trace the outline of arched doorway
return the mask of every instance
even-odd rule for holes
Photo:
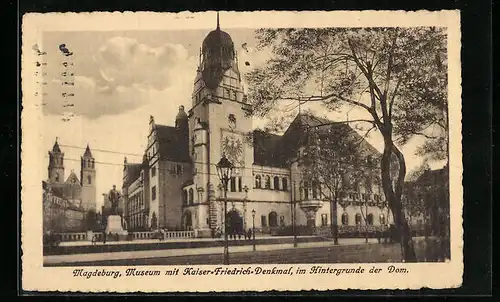
[[[278,226],[278,222],[277,213],[273,211],[271,212],[270,212],[268,216],[269,226],[272,227],[276,227]]]
[[[243,219],[238,211],[234,209],[231,209],[227,214],[226,218],[227,224],[226,231],[230,234],[242,234],[243,232]]]
[[[183,229],[186,230],[192,230],[192,213],[188,210],[184,213],[183,218]]]

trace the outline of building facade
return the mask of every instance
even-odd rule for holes
[[[82,230],[86,227],[84,221],[86,213],[90,211],[95,214],[96,210],[96,177],[95,160],[88,145],[84,153],[81,157],[81,163],[80,180],[73,170],[65,179],[64,155],[56,139],[52,149],[49,153],[48,175],[48,179],[42,182],[44,193],[43,199],[44,207],[44,221],[56,221],[58,222],[44,224],[45,231],[49,229],[53,226],[58,226],[53,230],[62,232]]]
[[[216,29],[210,32],[202,43],[199,65],[194,83],[190,109],[186,113],[184,105],[180,107],[173,126],[157,125],[151,115],[149,123],[148,145],[142,163],[128,163],[125,158],[122,190],[125,199],[127,223],[147,229],[164,228],[174,230],[196,230],[200,236],[209,236],[217,229],[239,232],[255,226],[260,232],[269,233],[274,228],[283,228],[291,225],[293,219],[298,224],[313,228],[330,225],[332,213],[336,213],[339,224],[356,227],[364,223],[361,218],[373,225],[384,225],[388,223],[390,214],[384,206],[385,201],[379,187],[345,193],[342,205],[338,205],[335,212],[330,207],[329,197],[319,194],[320,186],[312,188],[303,178],[302,168],[298,159],[306,141],[300,138],[308,135],[305,129],[321,125],[325,121],[309,114],[299,114],[283,135],[270,134],[253,129],[252,108],[244,93],[233,41],[229,34],[221,30],[218,23]],[[228,212],[224,218],[224,191],[216,172],[216,165],[224,154],[236,168],[227,188]],[[381,155],[365,141],[366,156],[376,160]]]

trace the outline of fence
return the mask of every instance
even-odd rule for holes
[[[80,232],[78,233],[58,233],[60,240],[64,242],[71,241],[90,241],[92,240],[86,232]],[[157,232],[132,232],[127,236],[129,240],[159,239],[160,239],[162,235],[160,232],[156,231]],[[168,232],[164,232],[164,239],[174,239],[195,238],[195,231],[172,231]],[[103,232],[93,232],[94,240],[101,241],[103,240]]]

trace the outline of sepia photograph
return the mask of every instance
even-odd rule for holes
[[[393,280],[418,272],[420,277],[410,283],[423,285],[424,265],[458,265],[459,273],[450,278],[460,285],[462,260],[460,92],[459,21],[456,12],[413,13],[404,24],[404,12],[394,12],[395,19],[376,23],[376,12],[325,12],[320,19],[306,13],[259,12],[277,20],[262,22],[258,12],[215,12],[171,14],[149,13],[142,15],[112,13],[105,26],[98,14],[35,14],[25,17],[23,52],[23,107],[23,120],[31,127],[23,140],[24,166],[34,162],[33,173],[23,171],[23,195],[29,194],[29,200],[23,197],[23,246],[35,246],[31,252],[41,271],[67,270],[57,278],[98,282],[136,276],[189,276],[266,275],[261,281],[304,274],[312,278],[360,274],[370,270],[372,283],[381,269]],[[96,20],[69,30],[58,25],[65,20],[92,19]],[[352,13],[358,13],[361,21],[329,24],[332,13],[349,20]],[[440,279],[448,273],[439,266]],[[385,264],[380,269],[371,264]]]

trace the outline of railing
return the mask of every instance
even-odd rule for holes
[[[164,234],[164,239],[179,238],[195,238],[195,232],[193,231],[168,231],[163,233]],[[161,238],[162,234],[162,233],[158,232],[133,232],[133,239],[135,240],[148,239],[157,239]]]
[[[88,239],[87,238],[87,233],[82,232],[80,233],[61,233],[57,234],[60,235],[61,241],[82,241],[89,240],[92,238]]]

